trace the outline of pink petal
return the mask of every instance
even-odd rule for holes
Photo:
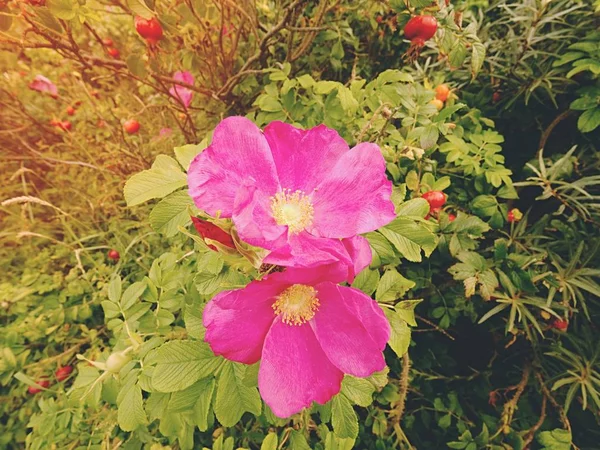
[[[376,301],[368,297],[361,291],[357,289],[349,287],[339,286],[339,289],[343,296],[345,305],[360,321],[371,336],[381,352],[384,350],[390,337],[391,330],[387,319],[381,308]]]
[[[353,262],[353,266],[349,268],[348,282],[351,283],[357,275],[371,263],[372,259],[372,251],[369,243],[367,239],[361,236],[353,236],[355,237],[342,239],[342,242],[349,254],[350,258]]]
[[[368,143],[362,143],[343,155],[332,170],[324,174],[324,179],[313,195],[314,217],[313,225],[314,233],[324,237],[333,237],[344,238],[372,231],[389,223],[395,218],[394,206],[391,200],[392,184],[385,176],[385,161],[377,145]]]
[[[233,220],[240,238],[249,244],[267,249],[277,248],[286,245],[287,237],[287,227],[278,225],[272,216],[271,209],[271,198],[263,191],[252,185],[245,185],[239,190],[235,200],[235,205],[233,213]]]
[[[174,85],[168,92],[173,96],[179,98],[185,107],[188,108],[191,103],[193,95],[193,91],[188,88],[178,85]],[[179,71],[174,73],[173,79],[193,86],[194,80],[193,75],[189,72],[186,71],[184,72]]]
[[[172,129],[170,128],[162,128],[159,132],[159,137],[163,137],[170,136],[172,133]]]
[[[47,92],[54,97],[58,96],[58,91],[56,85],[47,78],[41,75],[37,75],[34,79],[29,85],[29,88],[41,92]]]
[[[332,264],[341,265],[342,270],[346,277],[348,273],[348,268],[354,267],[347,250],[341,240],[337,239],[317,238],[306,232],[289,235],[287,244],[281,247],[274,249],[264,260],[265,263],[285,266],[304,267],[314,267],[322,265]]]
[[[243,289],[221,292],[206,305],[203,315],[203,323],[206,328],[205,340],[216,355],[222,355],[227,359],[248,364],[253,364],[261,358],[263,343],[270,327],[275,317],[272,306],[275,301],[274,297],[290,286],[280,272],[260,281],[254,281]]]
[[[266,338],[259,370],[258,383],[260,394],[276,416],[284,418],[292,415],[311,405],[313,401],[324,404],[340,391],[343,373],[331,363],[321,348],[310,326],[306,324],[298,326],[288,325],[276,318]]]
[[[235,197],[240,187],[245,183],[249,183],[271,195],[278,191],[279,186],[274,162],[267,142],[259,128],[249,120],[243,117],[235,116],[224,119],[216,128],[211,145],[193,160],[188,171],[189,192],[197,207],[214,216],[221,210],[221,217],[230,218],[233,212]]]
[[[316,314],[310,323],[323,350],[331,362],[345,373],[360,377],[366,377],[377,371],[383,370],[385,362],[382,352],[382,341],[383,333],[377,330],[371,332],[365,327],[374,325],[390,331],[387,321],[380,323],[374,319],[373,312],[369,313],[368,307],[370,303],[361,306],[361,302],[373,302],[373,300],[361,292],[355,289],[341,287],[329,282],[319,284],[315,287],[321,304]],[[362,323],[361,318],[367,318],[369,323]],[[357,303],[361,316],[356,314]],[[352,307],[346,306],[346,301],[351,302]]]
[[[272,152],[281,185],[283,189],[301,190],[308,194],[320,183],[323,178],[335,165],[341,156],[349,151],[349,146],[339,135],[335,130],[330,129],[323,125],[307,130],[303,130],[282,122],[276,121],[266,126],[264,133]]]

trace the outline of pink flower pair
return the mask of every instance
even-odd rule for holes
[[[264,400],[279,417],[287,417],[316,402],[325,403],[339,391],[344,373],[364,377],[384,368],[383,350],[389,337],[390,329],[381,309],[372,299],[358,290],[336,285],[343,281],[349,281],[370,263],[372,256],[368,242],[360,234],[375,230],[395,219],[394,207],[390,199],[392,186],[385,174],[385,162],[376,144],[362,143],[351,149],[336,132],[322,125],[309,130],[302,130],[281,122],[273,122],[262,131],[244,117],[229,117],[216,127],[211,145],[194,159],[188,173],[189,191],[197,206],[211,215],[232,219],[240,238],[249,244],[270,250],[263,262],[287,267],[285,272],[272,274],[251,283],[244,289],[222,292],[210,301],[205,310],[206,339],[215,353],[234,361],[251,364],[261,360],[259,372],[259,389]]]

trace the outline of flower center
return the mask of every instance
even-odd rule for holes
[[[283,225],[288,226],[289,232],[293,234],[299,233],[305,229],[312,223],[314,212],[312,204],[309,197],[302,191],[298,190],[293,192],[288,189],[284,190],[271,197],[271,207],[272,215],[278,225]]]
[[[312,286],[297,284],[288,288],[278,296],[272,307],[276,315],[281,315],[283,322],[289,325],[301,325],[313,318],[320,305],[317,295],[317,291]]]

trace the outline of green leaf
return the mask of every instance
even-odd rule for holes
[[[407,291],[415,286],[414,282],[406,278],[394,269],[385,272],[380,281],[376,291],[376,300],[380,302],[392,302],[402,297]]]
[[[420,144],[422,148],[426,150],[432,148],[436,144],[439,137],[439,132],[438,128],[435,124],[431,124],[426,127],[423,130],[420,137]]]
[[[120,305],[122,310],[124,311],[130,308],[141,296],[147,288],[147,284],[144,282],[136,282],[131,285],[125,290],[120,301]]]
[[[402,319],[396,311],[384,307],[384,312],[390,324],[391,330],[390,338],[388,344],[400,359],[407,351],[410,345],[411,337],[411,330],[406,321]]]
[[[401,204],[398,208],[397,215],[400,216],[411,216],[423,218],[429,213],[430,207],[428,202],[424,199],[419,197],[412,199]],[[413,172],[415,175],[416,177],[416,172]]]
[[[459,68],[463,63],[467,55],[467,49],[465,44],[459,39],[455,41],[455,42],[451,51],[449,55],[449,63],[452,68]]]
[[[484,45],[480,42],[473,42],[472,45],[471,71],[473,80],[475,78],[481,69],[485,60],[486,50]]]
[[[145,202],[154,198],[162,198],[174,191],[187,185],[187,178],[175,159],[165,155],[158,155],[151,169],[146,170],[134,175],[126,182],[124,190],[124,195],[128,206],[134,206]]]
[[[142,17],[147,20],[152,18],[154,15],[153,11],[149,9],[145,2],[142,0],[126,0],[127,5],[135,15],[138,15]]]
[[[417,305],[423,301],[423,299],[416,299],[414,300],[405,300],[400,302],[395,305],[395,308],[399,317],[406,321],[410,326],[417,326],[414,310]]]
[[[156,358],[157,364],[154,370],[152,378],[152,385],[158,392],[171,392],[180,391],[190,386],[200,379],[208,376],[214,373],[223,360],[214,355],[207,344],[203,342],[186,340],[180,341],[171,341],[161,346],[157,351]]]
[[[349,400],[343,395],[337,394],[332,401],[332,418],[331,422],[335,433],[338,437],[356,439],[359,430],[358,425],[358,419],[356,413]]]
[[[351,286],[362,291],[368,295],[372,295],[375,291],[379,282],[380,278],[379,271],[367,268],[362,271],[357,276]]]
[[[317,81],[314,86],[314,90],[315,94],[324,95],[322,94],[327,94],[343,85],[341,83],[333,81]]]
[[[125,379],[117,397],[118,413],[117,417],[120,428],[124,431],[133,431],[140,426],[147,424],[147,418],[143,406],[143,401],[141,389],[137,383],[139,371],[135,370],[130,372]]]
[[[537,440],[540,445],[543,446],[543,450],[569,450],[571,447],[572,438],[570,433],[568,430],[558,429],[553,430],[540,432],[537,436]]]
[[[382,235],[376,232],[370,232],[365,235],[370,245],[373,252],[373,257],[370,267],[377,267],[388,263],[394,260],[396,257],[395,253],[389,241]]]
[[[257,388],[246,386],[243,381],[246,368],[244,365],[227,361],[223,366],[220,372],[218,382],[216,398],[215,411],[217,418],[222,425],[228,427],[235,425],[241,418],[245,412],[249,412],[257,416],[261,414],[262,404]]]
[[[349,115],[353,115],[357,110],[359,106],[358,102],[354,97],[350,89],[344,86],[340,86],[338,89],[338,97],[340,101],[342,107],[345,112]]]
[[[295,430],[290,433],[289,438],[289,445],[286,450],[312,450],[310,446],[309,446],[305,437],[301,432]]]
[[[277,450],[278,442],[278,438],[276,433],[272,432],[270,432],[265,438],[262,443],[260,449],[261,450]]]
[[[126,58],[126,63],[128,68],[131,73],[136,76],[143,79],[147,76],[148,72],[145,66],[144,62],[140,56],[136,54],[132,54]]]
[[[597,108],[586,110],[579,118],[577,124],[578,127],[581,132],[586,133],[590,132],[596,129],[600,124],[600,107],[595,107]]]
[[[111,280],[108,286],[108,297],[111,302],[117,303],[121,297],[122,290],[122,286],[121,279],[119,275],[115,275]]]
[[[421,250],[423,250],[425,256],[429,256],[437,246],[437,236],[430,230],[426,224],[419,222],[407,217],[397,217],[394,221],[384,227],[379,229],[379,232],[384,235],[405,258],[413,262],[418,262],[422,261]]]
[[[343,380],[342,385],[341,392],[353,403],[363,407],[369,406],[373,400],[372,396],[375,389],[375,386],[369,381],[367,379],[354,377],[349,375],[346,375]]]
[[[212,376],[198,382],[200,384],[201,388],[194,405],[193,412],[194,422],[201,431],[206,431],[209,427],[209,417],[210,407],[215,387],[215,380]]]
[[[51,13],[56,17],[63,20],[70,20],[75,18],[76,14],[75,3],[71,0],[48,0],[46,3]]]
[[[177,160],[182,167],[187,171],[189,170],[189,167],[194,158],[204,150],[205,150],[208,145],[208,139],[204,138],[199,144],[189,144],[174,148],[174,152]]]
[[[169,237],[173,236],[177,233],[180,226],[185,227],[191,223],[191,218],[190,214],[194,214],[198,211],[192,199],[186,190],[181,190],[173,193],[162,199],[152,210],[149,217],[151,226],[154,230],[162,233]]]

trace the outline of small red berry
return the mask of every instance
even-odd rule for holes
[[[449,221],[452,222],[456,219],[456,215],[451,213],[448,216]]]
[[[502,98],[502,96],[500,92],[496,91],[494,93],[493,91],[492,99],[493,103],[498,103]]]
[[[443,192],[439,191],[428,191],[421,196],[429,203],[431,210],[442,207],[446,201],[446,196]]]
[[[120,57],[120,53],[118,49],[110,47],[107,50],[108,53],[112,58],[117,59]]]
[[[568,327],[568,323],[566,320],[560,319],[556,319],[552,322],[551,326],[556,329],[560,331],[566,331]]]
[[[69,106],[66,108],[66,112],[69,116],[73,116],[75,113],[75,108],[71,106]]]
[[[51,125],[52,125],[64,131],[70,131],[72,127],[72,123],[69,121],[58,121],[54,119],[50,120]]]
[[[102,40],[102,44],[105,46],[110,47],[112,47],[114,44],[113,40],[109,38],[106,38]]]
[[[118,251],[114,249],[111,249],[108,253],[108,258],[112,260],[117,261],[120,259],[120,255]]]
[[[154,17],[150,19],[145,19],[140,16],[136,16],[134,20],[135,29],[141,37],[145,39],[149,44],[154,45],[163,38],[163,32],[162,27],[159,21]]]
[[[50,386],[50,384],[49,380],[46,379],[42,380],[36,381],[37,384],[43,388],[46,389]],[[28,391],[29,394],[36,394],[42,391],[43,390],[33,386],[29,386]]]
[[[445,84],[440,84],[442,85],[438,85],[435,89],[436,95],[436,99],[442,101],[442,102],[446,102],[450,94],[450,90],[448,86]]]
[[[519,209],[518,208],[514,208],[507,212],[507,219],[509,223],[518,222],[522,219],[523,215]]]
[[[140,128],[140,124],[137,120],[133,119],[128,119],[130,120],[125,121],[123,125],[125,131],[129,134],[134,134],[138,132]]]
[[[73,367],[69,365],[67,366],[60,367],[56,370],[55,375],[56,379],[60,382],[61,382],[68,378],[72,372],[73,371]]]
[[[377,23],[381,24],[383,21],[383,17],[379,15],[375,17],[377,18],[375,19]]]

